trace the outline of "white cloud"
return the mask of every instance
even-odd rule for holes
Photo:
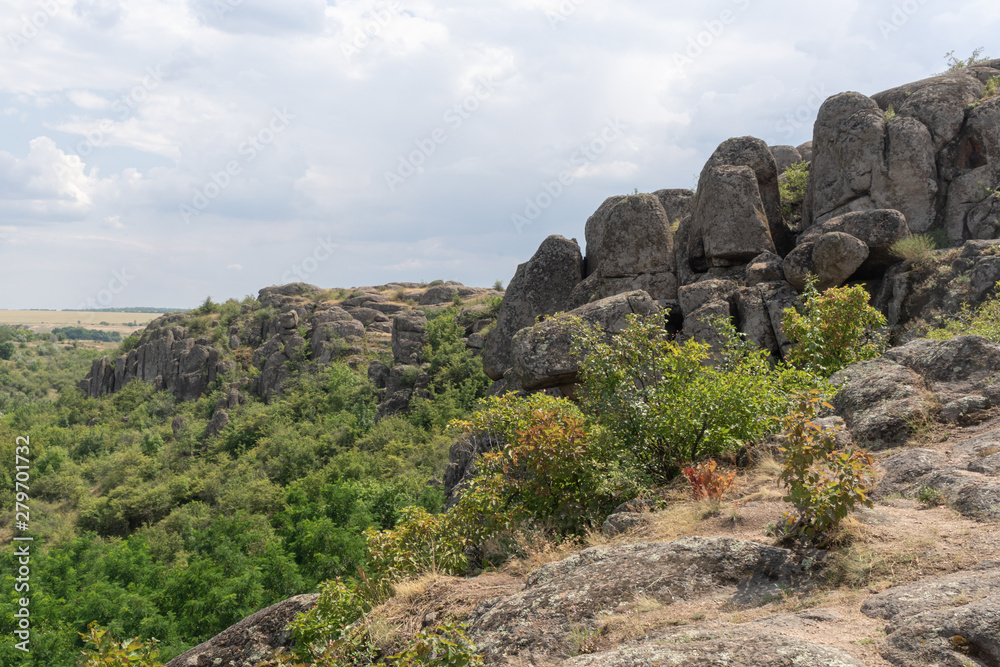
[[[590,0],[567,3],[556,0],[503,0],[492,4],[421,0],[143,0],[68,0],[24,47],[0,57],[0,88],[6,129],[0,149],[0,280],[10,280],[44,257],[45,268],[22,297],[26,306],[72,306],[87,294],[68,293],[67,284],[97,290],[125,255],[141,273],[127,294],[136,304],[195,305],[207,294],[241,296],[276,281],[329,234],[341,245],[340,256],[321,265],[311,282],[346,286],[393,280],[447,278],[485,285],[508,277],[548,233],[582,237],[585,219],[609,194],[690,185],[707,157],[726,137],[751,134],[775,143],[799,143],[811,137],[811,120],[824,96],[851,89],[871,93],[942,70],[946,51],[966,52],[994,41],[1000,8],[984,0],[940,6],[927,3],[886,39],[878,23],[893,6],[876,3],[785,3],[774,0],[725,0],[709,5]],[[595,159],[574,166],[575,181],[532,226],[517,234],[509,219],[569,164],[572,154],[617,116],[629,129]],[[439,128],[446,134],[403,185],[391,193],[383,178]],[[240,146],[266,128],[275,108],[288,110],[296,119],[249,161]],[[0,37],[19,31],[38,0],[9,0],[0,18]],[[178,209],[216,181],[219,192],[188,226]],[[707,30],[702,51],[681,71],[674,58]],[[460,107],[491,76],[496,89],[467,110]],[[155,86],[148,84],[149,68],[163,73]],[[718,31],[723,9],[734,18]],[[239,173],[220,176],[234,160]],[[80,276],[92,276],[93,288],[81,285]]]

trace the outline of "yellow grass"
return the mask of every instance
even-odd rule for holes
[[[36,333],[49,333],[55,328],[77,326],[104,331],[117,331],[125,337],[161,315],[156,313],[131,313],[39,310],[0,310],[0,324],[19,326],[24,326]]]

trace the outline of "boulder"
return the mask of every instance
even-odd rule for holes
[[[734,304],[734,298],[739,288],[737,284],[728,280],[708,279],[678,289],[678,299],[682,314],[686,318],[707,303],[720,301]]]
[[[891,252],[891,248],[894,243],[910,235],[906,220],[899,211],[888,209],[873,209],[837,216],[810,228],[799,237],[798,243],[815,242],[820,236],[833,232],[841,232],[857,238],[869,248],[869,254],[861,268],[863,276],[881,276],[887,267],[899,260]]]
[[[671,224],[678,223],[683,219],[691,214],[693,203],[695,196],[695,191],[688,189],[662,189],[653,193],[659,200],[666,214],[668,220]]]
[[[164,667],[254,667],[259,663],[270,659],[279,648],[289,648],[291,644],[291,633],[285,628],[297,615],[314,607],[318,598],[318,594],[307,594],[293,597],[266,608],[248,617],[212,638],[169,661]]]
[[[814,244],[812,252],[812,262],[818,278],[817,289],[822,291],[828,288],[841,285],[859,269],[868,257],[870,252],[868,246],[860,240],[848,234],[841,232],[829,232],[817,238]]]
[[[803,157],[797,148],[789,145],[779,145],[775,146],[771,146],[770,150],[775,160],[777,169],[779,176],[787,170],[792,165],[803,161]]]
[[[804,242],[799,245],[786,256],[782,263],[782,271],[786,281],[800,293],[804,290],[809,275],[815,276],[817,271],[813,261],[813,251],[815,244],[811,242]]]
[[[520,654],[531,655],[532,659],[565,657],[570,651],[570,636],[573,628],[594,629],[600,624],[602,614],[614,611],[634,601],[638,591],[664,605],[709,598],[718,603],[728,602],[740,606],[759,604],[772,596],[808,585],[816,559],[783,549],[735,539],[692,537],[665,543],[632,544],[624,546],[591,548],[564,560],[545,565],[530,575],[523,591],[515,595],[494,599],[478,608],[470,629],[470,635],[488,661]]]
[[[657,304],[648,294],[640,291],[617,295],[591,303],[568,312],[565,317],[553,317],[518,332],[512,341],[511,352],[514,374],[520,386],[527,391],[564,386],[576,382],[580,361],[570,353],[575,331],[568,317],[578,317],[588,324],[596,325],[609,334],[619,332],[627,326],[626,317],[631,314],[648,315],[659,311]]]
[[[748,286],[755,285],[759,283],[779,281],[785,280],[781,257],[771,252],[764,252],[754,258],[747,264],[745,276],[745,281]]]
[[[483,351],[484,372],[493,380],[499,380],[512,365],[510,360],[511,340],[518,331],[534,324],[538,315],[550,315],[567,308],[572,291],[583,279],[583,259],[577,242],[560,236],[551,236],[544,240],[534,256],[527,262],[519,266],[506,290],[498,313],[496,326],[487,334]]]
[[[929,231],[934,225],[937,215],[936,203],[938,190],[936,157],[930,133],[924,125],[914,118],[900,116],[887,123],[886,145],[888,149],[883,167],[873,174],[872,187],[872,203],[875,208],[899,210],[913,233],[923,233]]]
[[[982,397],[966,404],[967,407],[1000,405],[1000,389],[994,389],[993,382],[1000,364],[1000,345],[975,336],[962,336],[943,341],[920,339],[890,350],[880,358],[854,364],[834,375],[831,380],[839,389],[833,401],[839,415],[845,419],[855,440],[867,447],[874,449],[903,442],[918,424],[939,414],[939,406],[946,405],[964,397]]]
[[[893,665],[1000,665],[1000,562],[983,562],[971,570],[935,577],[929,577],[908,585],[894,587],[871,597],[862,606],[861,611],[869,617],[886,621],[886,639],[879,652]]]
[[[808,141],[796,147],[796,149],[799,153],[804,161],[811,162],[813,158],[813,141]]]
[[[750,167],[725,165],[706,169],[700,180],[696,206],[692,215],[692,226],[700,233],[708,266],[728,266],[745,263],[763,252],[775,252],[775,247],[768,228],[768,221],[754,171]]]
[[[394,360],[399,364],[415,364],[420,362],[421,351],[425,343],[425,335],[427,320],[425,315],[419,311],[406,311],[397,315],[393,319],[393,323],[391,343]]]

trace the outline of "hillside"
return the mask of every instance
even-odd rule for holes
[[[16,436],[31,434],[36,593],[34,651],[26,658],[15,653],[10,601],[0,656],[23,665],[73,666],[91,620],[118,638],[158,639],[167,667],[315,665],[1000,665],[1000,296],[1000,61],[990,59],[870,96],[854,92],[831,96],[819,110],[812,143],[775,147],[751,136],[724,140],[702,169],[696,190],[669,189],[609,197],[584,224],[584,243],[551,235],[501,291],[442,282],[331,290],[301,283],[263,288],[257,297],[160,317],[109,355],[42,344],[1,363],[0,439],[11,461]]]

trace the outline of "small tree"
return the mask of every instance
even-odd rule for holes
[[[881,355],[885,347],[884,337],[876,331],[886,325],[886,318],[869,304],[869,296],[862,285],[829,288],[821,294],[815,287],[815,279],[810,279],[803,293],[804,313],[792,308],[786,309],[783,321],[784,333],[794,345],[787,359],[790,363],[809,372],[828,377],[851,364]]]
[[[691,340],[678,344],[667,331],[663,314],[642,318],[630,314],[627,328],[610,340],[601,330],[583,325],[575,349],[581,358],[582,406],[590,418],[602,427],[616,443],[621,455],[650,483],[663,483],[673,478],[688,464],[735,451],[744,443],[774,432],[789,406],[789,389],[811,386],[812,379],[806,374],[769,366],[768,353],[742,340],[728,321],[714,323],[723,345],[710,356],[710,346]]]

